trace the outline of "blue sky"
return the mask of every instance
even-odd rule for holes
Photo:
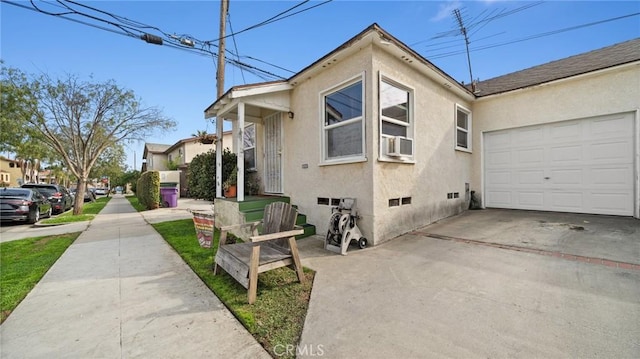
[[[551,61],[640,37],[640,1],[551,1],[543,2],[501,1],[334,1],[321,5],[322,1],[309,1],[295,10],[318,6],[282,20],[244,32],[228,39],[227,48],[243,57],[238,60],[287,78],[293,74],[266,63],[296,72],[323,56],[375,22],[457,80],[469,82],[469,72],[463,37],[455,34],[457,27],[452,11],[457,8],[461,10],[465,23],[469,28],[473,78],[487,79]],[[141,40],[14,6],[2,0],[0,7],[0,56],[7,65],[31,74],[46,73],[54,77],[74,74],[86,79],[115,80],[120,86],[133,90],[145,105],[158,107],[178,124],[176,130],[149,138],[147,142],[172,144],[200,130],[215,131],[214,125],[204,119],[203,110],[216,99],[215,60],[211,57],[173,48],[148,44]],[[82,3],[98,9],[158,28],[169,34],[187,35],[202,41],[218,39],[219,1],[94,1]],[[256,1],[230,0],[229,20],[235,33],[269,18],[303,1]],[[225,88],[266,80],[227,64]],[[127,165],[140,170],[144,143],[133,143],[127,147],[128,155]],[[56,12],[63,11],[54,1],[34,1],[42,10]],[[118,31],[115,27],[75,15],[73,18]],[[25,6],[31,6],[29,1],[14,1]],[[636,15],[612,21],[604,21],[632,14]],[[97,14],[74,5],[75,9]],[[490,21],[478,21],[490,17],[497,17]]]

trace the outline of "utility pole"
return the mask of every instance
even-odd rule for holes
[[[217,83],[217,95],[216,99],[219,99],[224,93],[225,62],[226,20],[229,4],[229,0],[221,0],[220,13],[219,38],[219,44],[216,79]],[[223,125],[224,119],[216,117],[216,132],[217,136],[216,143],[216,176],[215,180],[216,184],[216,198],[222,198],[222,161],[223,143],[222,139],[223,135]]]
[[[459,26],[461,34],[463,35],[465,40],[469,71],[470,77],[470,81],[473,93],[474,91],[475,93],[475,84],[473,80],[471,65],[469,50],[469,41],[467,31],[465,26],[464,25],[462,17],[459,9],[454,9],[453,12],[454,16],[455,16]]]
[[[219,40],[219,45],[217,67],[217,73],[216,77],[217,83],[217,98],[221,97],[224,92],[225,61],[226,25],[226,19],[228,11],[229,0],[221,0],[220,13]]]

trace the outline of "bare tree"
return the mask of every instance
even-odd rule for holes
[[[132,91],[121,88],[112,80],[104,82],[89,82],[80,80],[76,76],[70,75],[63,80],[54,80],[44,75],[28,84],[35,101],[26,102],[33,107],[25,120],[44,137],[44,142],[61,157],[66,166],[78,179],[76,198],[83,199],[87,182],[92,168],[100,156],[106,149],[128,141],[143,140],[154,132],[166,130],[175,127],[175,122],[164,117],[159,109],[152,107],[143,107]],[[78,199],[74,206],[74,214],[82,214],[83,201]]]

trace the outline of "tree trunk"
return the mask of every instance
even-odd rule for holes
[[[78,215],[82,214],[84,202],[84,195],[86,192],[86,186],[87,180],[85,179],[78,179],[77,183],[76,184],[76,194],[73,212],[73,215]]]

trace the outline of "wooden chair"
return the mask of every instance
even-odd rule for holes
[[[218,273],[219,268],[223,269],[248,290],[248,304],[252,304],[256,301],[258,274],[284,266],[288,266],[296,271],[300,283],[304,283],[305,279],[294,235],[303,234],[303,229],[294,225],[297,218],[297,210],[288,203],[280,202],[273,202],[266,207],[264,213],[264,219],[260,222],[254,222],[238,225],[220,227],[221,232],[219,246],[215,257],[214,276]],[[251,233],[250,242],[227,244],[227,231],[234,229],[238,229],[243,227],[251,227]],[[257,230],[259,223],[263,225],[263,234],[259,235]]]

